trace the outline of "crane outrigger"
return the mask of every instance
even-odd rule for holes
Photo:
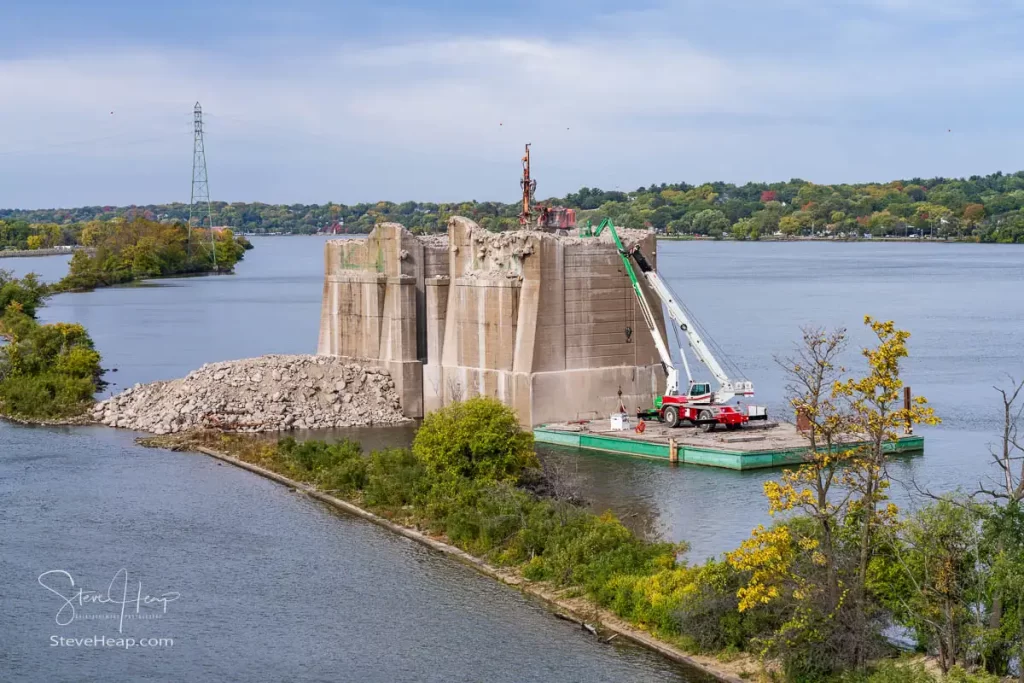
[[[595,230],[589,222],[579,233],[584,237],[598,237],[606,229],[610,232],[632,286],[633,291],[658,352],[666,374],[666,390],[664,395],[656,398],[653,410],[638,410],[638,417],[655,417],[674,428],[685,420],[709,432],[721,423],[728,429],[736,429],[750,420],[767,420],[767,411],[761,407],[748,405],[745,413],[728,403],[737,397],[754,396],[753,383],[748,380],[730,377],[701,335],[697,327],[682,305],[678,297],[650,264],[637,244],[627,250],[620,238],[611,219],[605,218]],[[680,357],[687,376],[688,384],[685,392],[680,393],[679,374],[630,259],[634,260],[645,280],[664,305],[676,329],[685,335],[689,347],[697,359],[707,367],[719,385],[713,390],[709,382],[694,380],[685,352],[680,347]]]

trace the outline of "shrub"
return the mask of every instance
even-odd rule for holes
[[[367,467],[364,499],[370,505],[389,507],[399,507],[411,504],[422,495],[426,477],[423,467],[419,460],[407,449],[390,449],[371,453]]]
[[[543,555],[544,564],[543,577],[560,585],[576,585],[584,587],[590,593],[597,593],[616,574],[640,573],[674,566],[676,546],[666,543],[648,543],[638,538],[610,513],[599,516],[580,511],[580,514],[571,514],[559,524],[549,525],[549,535],[545,543]]]
[[[853,672],[845,672],[839,679],[840,683],[937,683],[937,678],[928,671],[923,663],[919,661],[909,662],[903,661],[883,660],[867,671]],[[948,680],[951,683],[968,683],[968,681],[955,679],[955,669],[950,672]]]
[[[533,446],[533,435],[522,430],[514,411],[493,398],[477,397],[463,402],[452,403],[426,416],[413,441],[413,452],[431,474],[439,478],[464,478],[494,480],[515,480],[523,469],[539,465]]]
[[[686,567],[678,567],[647,575],[625,574],[613,577],[597,591],[597,599],[616,613],[636,623],[661,632],[677,633],[677,621],[675,613],[693,589],[693,570]]]
[[[361,446],[357,443],[346,439],[336,443],[329,443],[321,441],[312,441],[296,442],[291,436],[279,441],[278,448],[300,471],[316,475],[321,473],[354,458],[362,458]]]
[[[747,583],[747,577],[726,562],[711,560],[694,571],[691,584],[685,600],[681,601],[674,613],[675,625],[678,631],[687,637],[697,650],[707,652],[728,649],[744,649],[752,637],[765,630],[765,625],[760,623],[761,610],[756,609],[739,612],[737,591]]]
[[[16,416],[47,419],[70,417],[81,413],[90,401],[96,389],[91,379],[72,377],[50,372],[36,375],[13,375],[0,382],[0,402],[6,412]]]
[[[466,486],[456,499],[443,523],[445,532],[453,542],[470,551],[479,554],[486,554],[497,548],[505,547],[525,526],[530,510],[538,503],[528,494],[506,483],[477,482]],[[505,553],[500,555],[500,561],[507,564],[519,558],[517,553]]]
[[[21,304],[16,301],[8,306],[0,322],[0,330],[7,338],[7,343],[0,348],[0,406],[6,413],[20,417],[48,419],[70,417],[83,413],[87,408],[98,386],[101,373],[99,354],[93,349],[93,344],[82,325],[62,323],[40,325],[24,311]]]
[[[327,492],[349,493],[363,489],[367,482],[367,473],[368,467],[367,460],[360,455],[335,464],[321,471],[315,482]]]
[[[28,316],[34,318],[37,309],[43,302],[49,292],[48,286],[39,281],[35,273],[30,273],[19,279],[14,277],[10,271],[0,269],[0,311],[5,311],[11,303],[18,303],[22,311]]]

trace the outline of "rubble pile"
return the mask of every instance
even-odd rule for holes
[[[181,379],[136,385],[94,406],[92,416],[105,425],[159,434],[175,433],[195,429],[217,429],[240,432],[258,432],[397,424],[405,421],[393,380],[385,369],[365,367],[348,359],[309,355],[269,355],[256,358],[207,364]]]

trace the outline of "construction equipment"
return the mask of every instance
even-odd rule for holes
[[[563,207],[550,207],[546,205],[535,205],[535,193],[537,185],[537,181],[531,177],[530,160],[530,143],[525,146],[525,153],[522,159],[523,167],[523,176],[520,182],[522,190],[522,208],[519,218],[520,224],[525,228],[554,231],[569,230],[575,228],[576,224],[575,210]],[[536,222],[534,219],[535,211],[536,209]]]
[[[730,377],[701,334],[692,314],[687,311],[680,300],[647,260],[637,243],[627,250],[610,219],[605,218],[595,231],[589,222],[579,233],[581,237],[599,237],[606,229],[610,232],[632,286],[633,291],[658,352],[667,377],[665,394],[655,399],[654,410],[638,410],[638,418],[655,417],[673,427],[686,421],[709,432],[720,424],[731,430],[738,428],[751,420],[767,420],[767,412],[763,407],[747,406],[744,412],[729,404],[734,398],[754,396],[753,382]],[[676,331],[684,333],[690,349],[698,360],[706,366],[718,383],[718,388],[713,390],[710,382],[694,380],[684,351],[680,343],[680,355],[688,380],[686,391],[680,394],[679,374],[630,259],[635,262],[649,286],[665,306]],[[719,356],[725,357],[719,347]]]

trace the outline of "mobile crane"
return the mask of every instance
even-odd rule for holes
[[[751,420],[767,420],[767,411],[761,407],[748,405],[745,413],[728,403],[734,398],[754,396],[754,389],[751,381],[730,378],[703,338],[673,291],[649,263],[637,244],[627,250],[609,218],[605,218],[595,231],[589,222],[580,231],[581,237],[598,237],[606,229],[610,232],[631,284],[645,322],[651,334],[667,376],[665,395],[655,398],[654,410],[638,410],[638,418],[656,418],[675,428],[686,421],[706,431],[712,431],[720,424],[732,431]],[[684,351],[680,347],[680,355],[688,380],[686,392],[680,393],[679,374],[655,320],[653,313],[630,259],[635,261],[645,280],[664,305],[676,329],[684,334],[690,348],[698,360],[704,364],[718,382],[718,388],[713,390],[709,382],[694,380]]]

